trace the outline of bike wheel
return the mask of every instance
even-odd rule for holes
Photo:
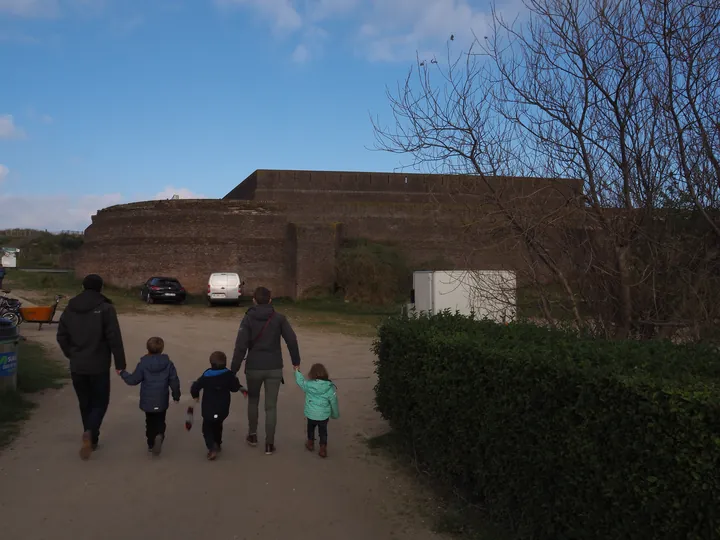
[[[19,313],[13,312],[3,312],[5,313],[0,313],[0,317],[10,321],[17,326],[17,325],[21,324],[22,320],[21,315],[20,317]]]

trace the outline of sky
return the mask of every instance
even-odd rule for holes
[[[363,171],[392,171],[411,163],[410,158],[375,151],[371,116],[387,124],[393,119],[385,90],[403,80],[416,59],[446,54],[448,45],[460,51],[474,33],[483,33],[490,21],[491,2],[474,0],[0,0],[0,228],[27,227],[55,230],[84,230],[98,209],[126,202],[165,198],[222,197],[257,168]]]

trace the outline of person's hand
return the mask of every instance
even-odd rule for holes
[[[121,375],[123,371],[124,370],[116,370],[118,369],[115,370],[117,375]]]
[[[296,366],[293,366],[295,371],[300,371],[300,366],[298,365],[294,365]]]
[[[246,400],[248,396],[248,394],[247,390],[243,389],[242,388],[241,393]]]
[[[178,399],[173,399],[173,400],[175,404],[179,404],[180,402],[180,400]]]

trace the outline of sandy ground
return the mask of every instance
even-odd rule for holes
[[[243,442],[247,429],[246,403],[238,393],[225,426],[223,453],[216,462],[208,462],[198,423],[189,433],[184,430],[185,408],[189,401],[189,384],[205,370],[209,353],[216,348],[230,353],[239,321],[159,315],[120,316],[129,368],[133,368],[149,335],[161,335],[181,377],[183,397],[179,406],[172,405],[168,413],[168,434],[161,458],[149,456],[144,438],[144,416],[138,408],[138,387],[128,387],[114,373],[110,407],[101,432],[101,447],[87,463],[77,457],[82,428],[72,385],[40,395],[38,408],[18,439],[0,454],[0,536],[3,540],[190,539],[384,539],[439,539],[418,511],[420,492],[408,476],[368,450],[364,438],[383,432],[384,424],[372,407],[374,380],[369,340],[298,329],[304,372],[315,360],[325,364],[338,385],[342,418],[330,423],[329,457],[326,461],[304,450],[303,394],[293,381],[291,370],[286,367],[285,383],[280,392],[275,456],[265,456],[260,446],[252,449]],[[25,324],[22,334],[55,347],[55,325],[38,332],[36,325]],[[263,423],[261,396],[260,440]]]

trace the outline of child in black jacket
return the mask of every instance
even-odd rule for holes
[[[193,399],[198,402],[201,390],[203,392],[201,409],[203,420],[202,431],[208,451],[207,458],[214,461],[221,450],[222,441],[223,423],[229,414],[231,399],[231,393],[242,391],[243,395],[248,396],[236,375],[226,367],[227,363],[226,355],[222,352],[216,351],[211,354],[210,359],[211,368],[205,371],[200,378],[192,384],[190,392]]]

